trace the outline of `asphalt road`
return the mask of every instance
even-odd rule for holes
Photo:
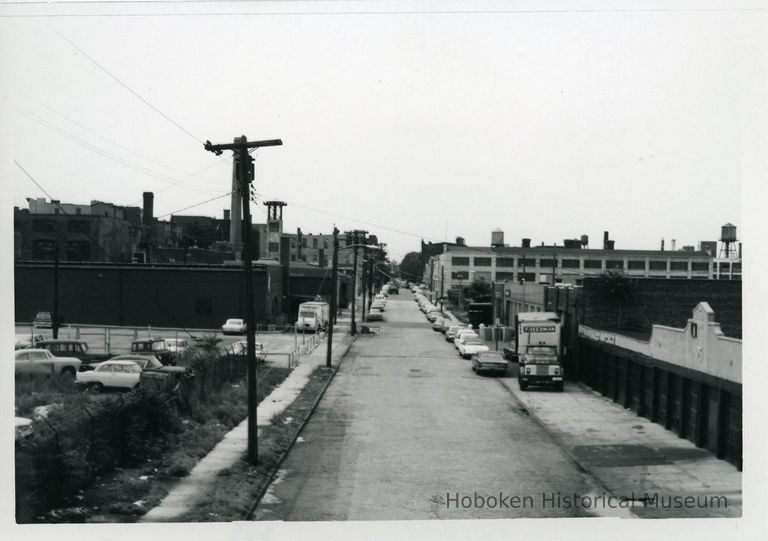
[[[594,487],[495,377],[477,376],[442,334],[433,331],[408,292],[389,297],[383,323],[371,323],[380,329],[379,335],[359,337],[264,498],[253,516],[258,520],[346,520],[441,519],[590,516],[587,512],[551,497],[552,493],[567,496],[594,493]]]

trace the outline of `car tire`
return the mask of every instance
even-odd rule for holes
[[[557,382],[555,385],[555,391],[558,392],[563,392],[564,390],[564,382]]]
[[[102,392],[104,388],[102,384],[98,382],[92,382],[87,385],[86,389],[87,391],[92,393],[97,394]]]
[[[62,375],[69,378],[73,380],[76,378],[76,371],[74,367],[69,366],[64,368],[63,369],[61,373]]]

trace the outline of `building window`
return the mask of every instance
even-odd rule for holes
[[[546,268],[550,268],[554,266],[556,266],[556,262],[552,259],[545,259],[543,258],[539,260],[539,266],[543,268],[546,267]]]
[[[268,251],[271,252],[279,252],[279,243],[275,242],[269,242],[268,245]]]
[[[318,247],[318,240],[317,238],[313,238],[312,241],[312,245],[313,249],[317,249]]]
[[[519,267],[534,267],[536,263],[535,258],[529,258],[523,257],[519,259],[518,264]]]
[[[474,261],[475,266],[482,267],[490,267],[491,265],[492,258],[488,257],[476,257],[475,256]]]
[[[563,259],[561,264],[563,268],[567,268],[576,269],[580,268],[580,261],[577,259]]]
[[[623,261],[619,260],[607,260],[606,263],[606,269],[611,270],[623,270]]]
[[[585,259],[584,262],[584,268],[587,269],[602,269],[602,260],[589,259]]]
[[[38,219],[33,221],[33,231],[38,232],[49,232],[55,230],[55,221],[51,220]]]
[[[87,220],[71,220],[67,222],[67,232],[72,233],[90,233],[90,222]]]
[[[327,238],[323,240],[324,248],[327,249],[329,248],[329,242]]]
[[[503,281],[507,280],[512,281],[514,280],[514,272],[497,272],[496,275],[496,281]]]
[[[271,232],[279,232],[280,230],[280,222],[276,221],[271,221],[268,226],[268,230]]]
[[[687,271],[688,269],[688,261],[681,261],[677,260],[679,261],[671,261],[670,264],[670,269],[673,271]]]
[[[666,271],[667,269],[667,261],[653,261],[653,260],[649,262],[649,270],[654,271]]]
[[[307,240],[304,236],[302,239],[302,246],[303,248],[307,248]]]
[[[514,258],[512,257],[499,257],[496,261],[496,266],[499,267],[514,267]]]
[[[527,282],[535,282],[536,278],[536,274],[531,272],[520,272],[519,274],[518,272],[519,280],[521,281],[523,280]]]
[[[691,265],[692,271],[709,271],[709,263],[707,262],[692,262]]]
[[[213,312],[212,303],[212,299],[196,299],[196,314],[212,314]]]
[[[628,263],[628,269],[631,270],[640,270],[644,271],[645,269],[645,261],[631,260],[630,260],[626,263]]]
[[[75,210],[76,215],[81,215],[82,213],[82,209],[79,207],[78,206]]]
[[[735,273],[741,273],[742,269],[742,264],[740,263],[733,263],[732,266],[732,271]]]
[[[452,271],[451,274],[451,279],[454,280],[468,280],[469,278],[469,272],[467,271]]]
[[[452,265],[455,266],[469,266],[469,257],[452,257]]]

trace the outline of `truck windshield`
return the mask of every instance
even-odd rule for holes
[[[313,318],[315,317],[315,313],[310,311],[304,311],[300,312],[300,317],[305,318]]]
[[[558,364],[557,357],[556,353],[540,352],[532,353],[525,356],[526,363],[531,364]]]

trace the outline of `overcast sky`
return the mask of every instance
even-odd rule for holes
[[[747,179],[742,166],[759,91],[755,84],[756,66],[764,61],[763,19],[750,2],[400,2],[158,2],[0,3],[0,175],[12,188],[13,205],[26,207],[26,197],[46,197],[14,162],[15,159],[53,198],[80,204],[94,199],[140,206],[142,191],[155,192],[155,215],[198,214],[221,217],[230,200],[227,196],[181,211],[230,191],[231,161],[204,151],[202,141],[225,143],[244,133],[250,140],[281,138],[285,146],[256,151],[256,189],[264,198],[286,200],[285,231],[316,233],[361,228],[377,234],[397,259],[419,247],[419,239],[438,241],[463,236],[472,245],[488,245],[493,228],[502,228],[507,243],[518,246],[522,237],[549,244],[586,233],[598,248],[607,229],[619,248],[657,249],[662,237],[682,245],[718,239],[723,223],[742,225],[740,196]],[[254,220],[263,222],[267,214],[262,206],[254,209]]]

